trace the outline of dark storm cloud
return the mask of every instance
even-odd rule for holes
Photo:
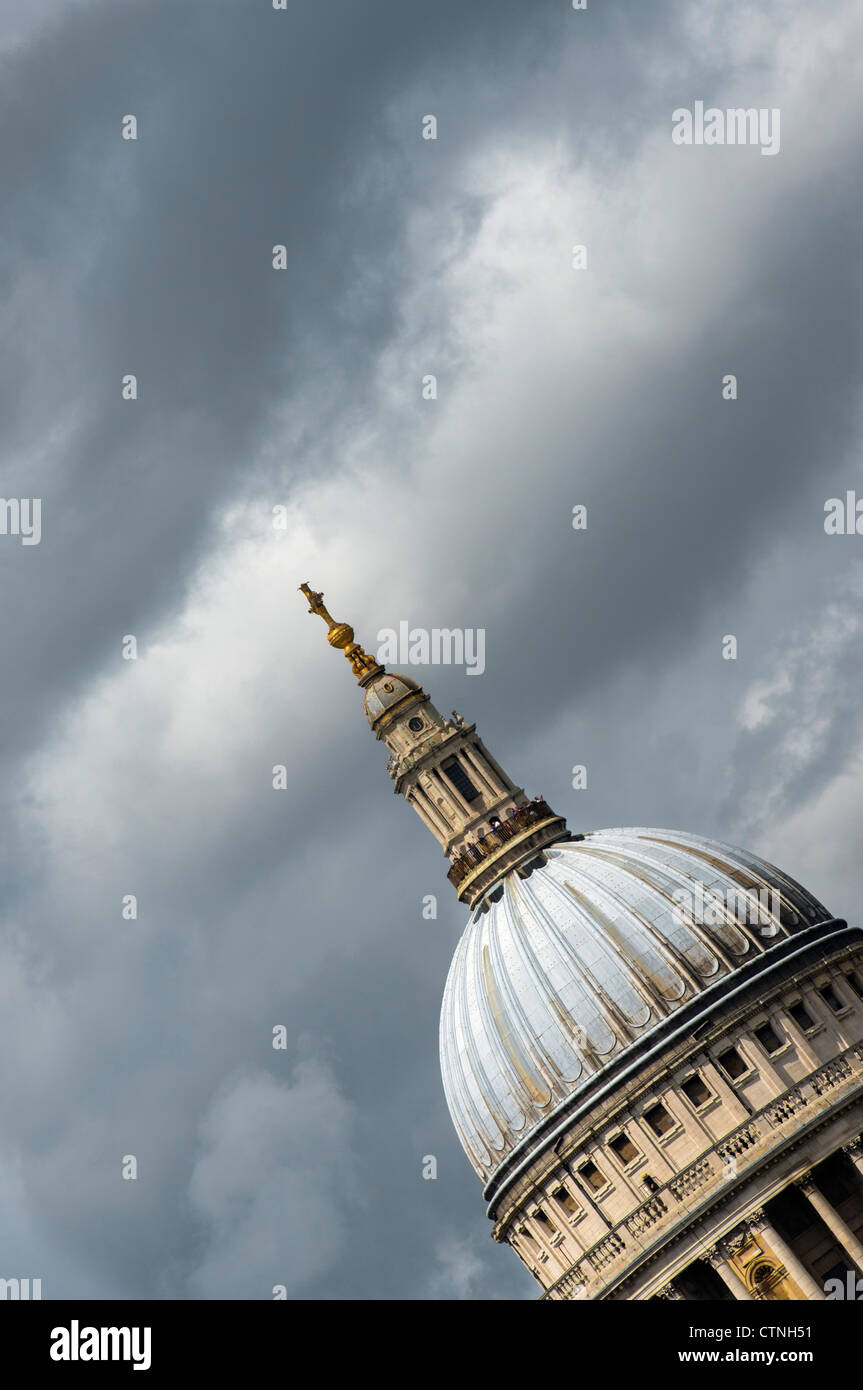
[[[84,675],[120,636],[174,605],[224,494],[260,469],[269,412],[318,375],[349,417],[363,406],[376,353],[392,331],[400,285],[398,243],[404,212],[405,150],[383,147],[382,107],[429,58],[436,33],[446,49],[463,42],[462,62],[475,50],[479,20],[445,3],[419,31],[401,6],[333,4],[281,16],[265,6],[166,3],[128,7],[100,4],[73,9],[4,61],[2,179],[4,191],[5,283],[11,294],[13,331],[5,338],[0,406],[6,434],[4,477],[7,494],[45,497],[45,531],[39,565],[8,564],[1,639],[8,655],[6,709],[33,735],[57,698],[57,666],[69,682]],[[490,51],[498,50],[519,7],[495,4]],[[288,475],[322,463],[317,441],[302,439]],[[137,374],[141,398],[133,405],[120,399],[121,376]],[[139,121],[138,142],[120,140],[121,118],[131,112]],[[289,268],[277,277],[270,248],[287,245]]]
[[[58,1295],[266,1297],[277,1282],[299,1297],[525,1297],[535,1287],[513,1257],[492,1245],[479,1190],[445,1113],[437,1064],[437,1018],[444,975],[462,924],[439,850],[392,792],[348,670],[292,588],[309,578],[370,647],[387,624],[487,626],[488,670],[482,679],[441,667],[420,674],[441,710],[463,709],[510,771],[581,825],[663,821],[731,839],[738,828],[803,853],[792,811],[831,788],[857,740],[851,693],[859,687],[853,553],[823,538],[822,500],[844,487],[857,438],[859,168],[849,159],[855,99],[836,79],[823,29],[798,5],[782,30],[813,54],[809,86],[778,39],[780,10],[768,4],[731,38],[703,6],[453,4],[324,4],[277,15],[266,4],[71,8],[5,59],[3,172],[11,323],[1,375],[5,495],[45,495],[44,542],[31,550],[4,542],[5,935],[0,976],[0,1174],[13,1260]],[[670,150],[670,110],[702,96],[771,105],[783,100],[783,152]],[[415,385],[425,370],[441,373],[437,415],[421,414]],[[574,241],[590,242],[591,280],[575,285],[568,255]],[[296,508],[280,548],[267,524],[271,505]],[[140,661],[120,663],[119,638],[139,634]],[[814,122],[830,69],[833,124]],[[723,633],[739,633],[741,661],[720,661]],[[124,372],[139,374],[140,402],[118,399]],[[438,144],[418,139],[424,113],[439,115]],[[739,374],[740,401],[720,401],[724,372]],[[589,792],[570,789],[572,763],[589,764]],[[118,1177],[124,1153],[139,1155],[137,1184]],[[138,143],[118,137],[126,111],[140,118]],[[288,245],[289,271],[269,268],[273,243]],[[569,525],[576,501],[591,509],[584,536]],[[126,893],[139,897],[138,921],[119,919]],[[422,919],[421,897],[438,894],[438,919]],[[438,1157],[438,1181],[422,1181],[423,1155]],[[270,787],[275,764],[288,768],[288,791]]]

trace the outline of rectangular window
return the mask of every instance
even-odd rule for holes
[[[553,1197],[560,1207],[570,1215],[575,1215],[579,1213],[581,1209],[571,1194],[564,1187],[560,1187],[553,1192]]]
[[[544,1211],[538,1210],[535,1213],[535,1218],[542,1228],[544,1228],[547,1234],[555,1234],[557,1229],[553,1223]]]
[[[860,977],[856,972],[851,972],[845,975],[846,981],[854,992],[861,998],[863,998],[863,982]]]
[[[657,1103],[644,1113],[644,1118],[655,1134],[661,1136],[668,1133],[675,1128],[675,1120],[663,1105]]]
[[[788,1013],[801,1030],[807,1031],[815,1027],[815,1021],[812,1017],[802,1001],[798,1001],[788,1006]]]
[[[828,983],[819,987],[818,991],[820,995],[832,1012],[837,1013],[846,1007],[845,1002],[840,999],[832,984]]]
[[[727,1049],[722,1053],[718,1055],[717,1060],[722,1068],[731,1079],[736,1079],[748,1071],[749,1067],[737,1049],[732,1047]]]
[[[609,1140],[609,1146],[623,1163],[630,1163],[639,1157],[639,1152],[626,1134],[623,1133]]]
[[[468,803],[477,798],[480,794],[469,778],[461,763],[454,759],[450,763],[443,765],[443,772],[456,788]]]
[[[693,1106],[698,1107],[707,1103],[713,1095],[700,1076],[696,1074],[682,1082],[682,1090]]]
[[[580,1167],[578,1171],[584,1181],[591,1190],[597,1191],[603,1188],[606,1184],[606,1178],[595,1164],[591,1162],[587,1162]]]
[[[781,1049],[783,1045],[783,1041],[770,1023],[765,1023],[754,1030],[754,1035],[762,1049],[769,1055]]]

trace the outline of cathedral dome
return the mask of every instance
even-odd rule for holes
[[[773,866],[741,850],[681,832],[633,828],[603,830],[546,850],[547,863],[525,878],[510,874],[485,911],[477,907],[462,937],[450,967],[442,1005],[440,1043],[443,1083],[452,1119],[471,1164],[486,1181],[550,1117],[635,1052],[674,1015],[707,991],[711,1001],[754,974],[793,936],[831,916],[804,888]],[[743,894],[761,895],[758,910]]]

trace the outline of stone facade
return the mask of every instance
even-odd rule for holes
[[[691,1039],[663,1056],[598,1109],[587,1113],[495,1203],[494,1238],[513,1247],[551,1299],[642,1299],[651,1298],[821,1299],[826,1278],[840,1267],[863,1272],[863,1156],[858,1136],[863,1124],[863,946],[854,945],[829,962],[794,977],[771,995],[717,1020],[701,1039]],[[797,1204],[782,1203],[771,1221],[776,1197],[792,1191]],[[818,1183],[823,1169],[830,1182]]]

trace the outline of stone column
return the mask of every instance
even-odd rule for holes
[[[459,807],[448,797],[448,788],[442,784],[442,780],[431,772],[422,773],[414,788],[424,796],[433,809],[435,815],[446,828],[446,841],[459,832],[460,826]],[[444,800],[448,809],[438,803],[435,799],[436,794]]]
[[[779,1258],[789,1275],[797,1285],[807,1301],[825,1301],[825,1293],[791,1248],[779,1234],[761,1211],[753,1214],[751,1221],[752,1230],[763,1236],[774,1255]]]
[[[787,1083],[772,1064],[767,1056],[756,1053],[754,1040],[748,1033],[738,1039],[738,1047],[749,1064],[756,1066],[761,1075],[768,1078],[773,1087],[776,1096],[782,1095],[788,1088]]]
[[[843,1146],[843,1151],[858,1170],[863,1177],[863,1140],[859,1137]]]
[[[858,1271],[863,1272],[863,1245],[841,1216],[818,1188],[810,1173],[796,1180],[795,1184],[807,1199],[852,1262],[857,1265]]]
[[[714,1094],[720,1098],[730,1113],[735,1116],[738,1125],[746,1122],[751,1118],[751,1114],[742,1103],[739,1097],[730,1084],[720,1071],[717,1064],[707,1061],[702,1065],[701,1070],[705,1078],[709,1078]],[[734,968],[731,959],[723,956],[722,960],[727,960],[729,967]]]
[[[723,1246],[713,1246],[704,1253],[703,1257],[719,1275],[731,1293],[734,1299],[740,1301],[756,1301],[751,1294],[729,1260]]]
[[[459,828],[462,832],[467,826],[478,814],[478,810],[472,810],[470,805],[465,799],[454,783],[445,780],[445,774],[436,766],[431,772],[432,777],[443,793],[465,817]]]
[[[812,1072],[816,1071],[824,1064],[811,1046],[804,1031],[786,1012],[783,1023],[784,1030],[791,1038],[800,1055],[807,1061]],[[810,1013],[814,1015],[814,1011],[811,1006],[807,1006]]]
[[[553,1243],[560,1233],[547,1216],[548,1228],[547,1232],[545,1222],[539,1219],[537,1210],[528,1213],[528,1218],[532,1223],[532,1230],[528,1231],[546,1257],[546,1268],[549,1275],[549,1283],[553,1283],[571,1268],[571,1262],[560,1248],[561,1242]]]
[[[464,744],[461,750],[467,763],[481,783],[485,785],[486,793],[493,800],[497,800],[508,795],[507,790],[501,786],[498,779],[482,765],[482,761],[475,748],[469,744]]]
[[[523,789],[514,784],[501,766],[484,745],[481,739],[476,738],[475,744],[478,754],[482,756],[492,771],[499,779],[507,794],[512,796],[516,800],[524,795]]]
[[[406,798],[423,820],[430,830],[441,843],[446,844],[451,834],[450,830],[437,814],[436,810],[427,793],[420,785],[417,785],[406,793]]]

